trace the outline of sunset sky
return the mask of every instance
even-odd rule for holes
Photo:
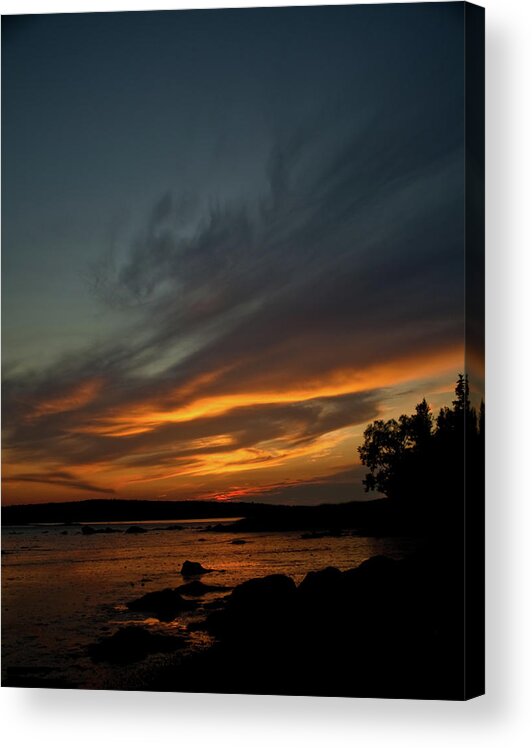
[[[365,497],[356,450],[367,422],[410,411],[424,395],[435,409],[450,401],[457,372],[464,369],[463,314],[464,187],[463,5],[448,3],[294,9],[38,16],[3,19],[3,223],[2,228],[3,352],[3,500],[5,504],[88,498],[231,498],[287,502],[343,501]]]

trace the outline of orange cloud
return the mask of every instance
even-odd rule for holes
[[[80,409],[96,399],[102,388],[103,384],[102,380],[98,378],[94,378],[83,382],[73,387],[68,391],[57,396],[49,398],[37,404],[31,412],[29,416],[30,419],[38,418],[53,414]]]
[[[123,437],[155,430],[163,424],[185,422],[207,417],[218,417],[234,409],[256,405],[270,405],[288,403],[300,403],[318,398],[338,396],[391,386],[414,379],[420,379],[446,369],[463,370],[463,346],[456,346],[444,351],[439,350],[430,355],[407,357],[364,369],[346,368],[335,370],[318,379],[311,379],[303,384],[287,381],[285,385],[273,390],[254,389],[247,392],[225,393],[192,399],[188,404],[162,408],[154,408],[153,403],[148,403],[100,418],[96,423],[80,426],[77,432],[110,437]],[[182,400],[183,388],[176,391],[175,396]]]

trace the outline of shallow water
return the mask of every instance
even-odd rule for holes
[[[404,538],[375,538],[353,537],[302,539],[300,532],[238,534],[231,532],[208,532],[205,527],[213,520],[176,522],[184,530],[167,530],[171,522],[141,523],[149,532],[137,535],[127,535],[123,533],[83,535],[79,526],[38,526],[2,528],[2,676],[17,669],[49,668],[48,677],[65,679],[79,688],[119,688],[137,683],[141,689],[144,671],[163,663],[167,655],[154,655],[142,663],[124,666],[94,664],[87,655],[87,646],[102,636],[111,634],[126,623],[150,626],[155,630],[186,633],[186,622],[205,614],[203,607],[168,624],[127,611],[125,603],[148,592],[180,585],[185,581],[179,571],[184,560],[198,561],[214,571],[205,578],[209,583],[232,586],[250,578],[275,573],[289,574],[298,584],[307,572],[332,565],[344,570],[356,566],[369,557],[380,554],[400,558],[415,549],[415,541]],[[211,643],[207,636],[197,633],[191,637],[191,647],[198,648]],[[207,604],[221,594],[206,595],[202,602]],[[231,545],[235,538],[247,540],[245,545]],[[104,525],[125,529],[132,523]]]

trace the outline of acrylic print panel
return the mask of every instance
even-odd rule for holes
[[[484,11],[466,2],[360,6],[16,16],[3,18],[3,372],[2,683],[6,686],[465,700],[483,692],[483,76]]]

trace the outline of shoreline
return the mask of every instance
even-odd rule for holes
[[[119,626],[111,635],[96,639],[88,649],[93,662],[115,660],[110,670],[115,674],[103,687],[133,690],[312,695],[423,698],[461,698],[457,691],[461,664],[457,659],[456,637],[459,633],[448,612],[456,609],[453,590],[454,572],[435,549],[423,548],[399,560],[377,555],[344,572],[332,567],[308,572],[298,585],[288,574],[276,574],[248,579],[229,590],[210,580],[205,568],[174,589],[175,617],[179,617],[181,601],[187,610],[202,610],[204,615],[177,630],[177,634],[162,633],[140,620],[133,626]],[[78,685],[28,667],[8,667],[2,685],[18,687],[99,688],[103,685]],[[147,609],[142,597],[128,602],[137,604],[147,615],[164,621],[164,610]],[[190,648],[194,637],[204,637],[213,643],[197,652]],[[156,590],[145,597],[157,598],[163,590]],[[132,663],[142,663],[138,671],[128,667]]]

